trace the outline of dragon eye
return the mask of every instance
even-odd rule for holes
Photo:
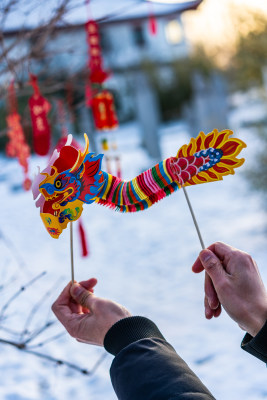
[[[62,187],[62,183],[61,180],[56,180],[55,182],[55,186],[58,190],[59,189]]]

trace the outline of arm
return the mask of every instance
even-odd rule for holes
[[[115,356],[110,371],[112,383],[119,400],[178,400],[192,398],[192,393],[195,400],[214,399],[208,390],[186,364],[177,354],[170,344],[168,344],[155,324],[147,318],[133,316],[122,306],[109,300],[98,298],[92,292],[97,280],[91,279],[80,284],[68,285],[63,291],[51,308],[70,334],[79,341],[102,346],[109,352]]]
[[[179,356],[174,349],[164,338],[154,323],[148,319],[143,317],[135,316],[133,317],[124,319],[115,324],[106,334],[104,344],[106,350],[115,355],[110,371],[111,379],[115,391],[119,400],[179,400],[187,399],[202,400],[215,399],[208,390],[183,360]]]
[[[205,282],[205,310],[206,318],[210,319],[214,316],[220,315],[216,311],[221,304],[232,319],[237,322],[240,327],[248,332],[241,345],[243,349],[251,353],[263,361],[267,362],[267,323],[267,293],[263,283],[256,263],[248,254],[234,248],[223,243],[217,242],[201,252],[198,258],[192,267],[193,271],[197,273],[205,270],[209,278],[209,282]]]

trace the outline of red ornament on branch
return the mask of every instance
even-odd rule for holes
[[[47,115],[51,108],[50,104],[45,98],[41,96],[37,81],[37,76],[30,74],[30,83],[33,87],[34,93],[29,100],[29,105],[31,114],[33,133],[33,146],[36,154],[43,156],[48,154],[50,146],[51,134],[50,127],[47,119]]]

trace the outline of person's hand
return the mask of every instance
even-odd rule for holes
[[[128,310],[122,306],[112,301],[105,299],[96,297],[93,293],[93,288],[96,284],[97,280],[93,278],[86,281],[72,284],[71,282],[67,285],[52,306],[52,309],[56,316],[70,334],[79,341],[91,344],[103,346],[104,337],[111,326],[121,319],[131,316]]]
[[[250,335],[255,336],[263,326],[267,319],[267,293],[258,270],[256,263],[250,255],[223,243],[217,242],[202,251],[192,267],[193,272],[198,273],[205,270],[209,277],[205,282],[205,314],[207,319],[220,315],[220,303],[232,319],[238,323],[241,328],[247,331]]]

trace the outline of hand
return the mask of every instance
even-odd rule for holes
[[[267,293],[259,273],[256,263],[250,255],[223,243],[218,242],[213,244],[207,249],[203,250],[194,264],[192,268],[193,272],[198,273],[205,270],[210,278],[205,284],[205,310],[206,318],[210,319],[214,316],[219,316],[214,314],[220,302],[231,318],[238,323],[241,328],[247,331],[250,335],[255,336],[263,326],[267,319]]]
[[[93,288],[96,284],[97,280],[93,278],[86,281],[72,284],[71,282],[67,285],[58,298],[51,307],[56,316],[70,334],[79,341],[96,345],[103,346],[104,337],[111,326],[121,319],[131,316],[128,310],[122,306],[112,301],[105,299],[96,297],[93,293]]]

